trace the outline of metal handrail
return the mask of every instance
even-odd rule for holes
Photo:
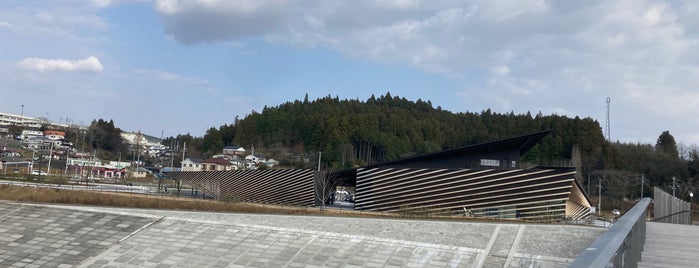
[[[651,221],[655,222],[656,221],[662,220],[666,218],[667,218],[683,213],[699,213],[699,211],[689,210],[683,210],[685,211],[681,211],[668,215],[664,216],[650,220]]]
[[[650,202],[650,198],[644,198],[616,221],[613,226],[594,241],[569,267],[636,267],[638,262],[641,260],[641,255],[645,241],[646,225],[646,210]]]

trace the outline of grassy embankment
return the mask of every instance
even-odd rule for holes
[[[194,199],[157,195],[147,195],[125,193],[103,192],[95,192],[80,190],[59,189],[16,186],[6,185],[0,185],[0,200],[23,202],[82,205],[104,206],[134,208],[178,210],[267,214],[302,215],[331,216],[374,217],[391,218],[457,220],[472,220],[494,222],[499,222],[507,220],[466,218],[457,216],[439,216],[407,211],[402,213],[389,214],[366,212],[350,210],[328,209],[321,210],[317,207],[307,207],[289,206],[236,202],[226,202],[211,200]]]
[[[181,210],[227,212],[252,213],[279,214],[317,215],[322,214],[330,214],[334,212],[326,210],[310,209],[298,207],[288,207],[269,205],[263,205],[243,203],[231,203],[208,200],[194,199],[179,199],[158,195],[147,196],[132,194],[82,191],[62,189],[55,189],[2,185],[0,185],[0,200],[6,200],[24,202],[49,203],[103,206],[134,208],[166,209]]]

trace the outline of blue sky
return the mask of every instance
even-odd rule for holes
[[[85,124],[96,118],[113,119],[119,128],[129,131],[141,131],[154,136],[190,133],[199,136],[208,128],[232,123],[235,117],[308,96],[312,99],[329,95],[364,100],[373,94],[379,96],[387,92],[413,100],[424,99],[453,112],[481,111],[489,108],[496,112],[537,113],[590,117],[605,125],[606,97],[611,97],[611,132],[613,141],[654,143],[662,131],[669,130],[678,141],[687,145],[699,144],[699,33],[699,5],[693,1],[618,0],[614,1],[440,1],[388,0],[361,1],[135,0],[8,0],[0,2],[0,88],[0,110],[19,115],[22,103],[26,115]]]

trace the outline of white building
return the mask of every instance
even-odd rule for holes
[[[126,142],[132,145],[140,145],[142,149],[145,149],[153,147],[161,147],[162,140],[158,138],[140,133],[141,132],[121,132],[121,137],[126,140]]]
[[[181,171],[202,171],[201,162],[204,160],[197,158],[186,158],[185,160],[181,162]]]
[[[42,121],[36,118],[24,116],[25,115],[18,115],[6,113],[0,113],[0,129],[8,130],[6,129],[12,125],[22,126],[26,128],[40,128]]]
[[[242,156],[245,154],[245,150],[243,147],[235,146],[227,146],[223,148],[223,154],[226,155],[231,155]]]
[[[0,112],[0,134],[5,134],[9,133],[9,127],[14,125],[20,127],[24,130],[28,129],[31,130],[38,130],[43,126],[56,129],[66,128],[70,127],[66,124],[60,124],[51,122],[45,118],[37,118],[31,117],[24,115],[20,115],[5,113]],[[85,127],[80,127],[80,129],[85,130]]]
[[[267,161],[265,156],[257,154],[253,155],[247,155],[245,158],[245,159],[253,162],[256,164],[263,163]]]

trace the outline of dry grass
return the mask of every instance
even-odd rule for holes
[[[136,195],[113,193],[106,193],[60,189],[54,189],[1,185],[0,188],[0,199],[25,202],[75,204],[135,208],[167,209],[178,210],[204,211],[249,213],[282,214],[314,215],[329,214],[328,211],[311,210],[297,207],[288,207],[250,204],[242,203],[229,203],[205,200],[187,199],[178,199],[166,197]]]
[[[70,204],[134,208],[178,210],[220,212],[295,215],[340,216],[382,218],[425,219],[488,222],[513,222],[513,220],[474,218],[467,218],[455,216],[410,215],[402,214],[386,214],[348,210],[326,209],[322,210],[316,207],[301,207],[235,202],[225,202],[210,200],[192,199],[153,195],[148,196],[136,194],[105,192],[96,192],[62,189],[41,188],[5,185],[0,185],[0,200],[7,200],[23,202]]]

